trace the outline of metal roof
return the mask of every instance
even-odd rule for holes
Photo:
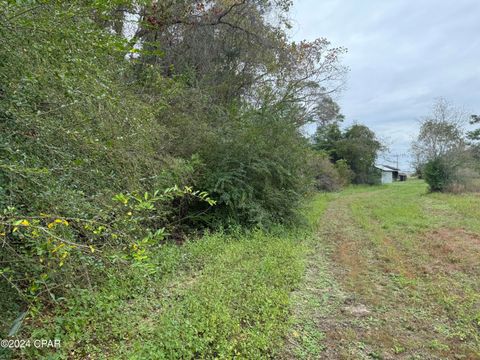
[[[381,165],[384,167],[390,169],[394,171],[399,171],[401,170],[397,168],[389,165]]]
[[[375,168],[379,169],[386,172],[393,172],[397,170],[392,170],[392,169],[387,167],[383,165],[375,165]]]

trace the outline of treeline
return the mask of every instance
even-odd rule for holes
[[[433,105],[431,113],[421,119],[421,125],[418,137],[412,144],[412,150],[417,175],[425,179],[431,191],[452,192],[458,193],[463,192],[480,192],[480,129],[474,127],[480,122],[478,115],[469,115],[461,108],[454,105],[444,98],[439,98]],[[474,128],[470,132],[466,129],[469,124]]]
[[[341,118],[336,121],[319,126],[313,138],[313,147],[329,159],[331,163],[335,164],[338,176],[346,183],[352,182],[358,184],[378,184],[380,181],[380,177],[374,167],[377,156],[380,151],[385,150],[385,146],[380,141],[377,137],[374,132],[364,125],[356,124],[351,126],[344,131],[340,129],[339,123],[342,119]],[[332,190],[328,188],[323,188],[326,190]]]

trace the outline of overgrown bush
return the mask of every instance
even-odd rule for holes
[[[3,241],[4,248],[0,256],[0,263],[5,264],[0,270],[0,275],[16,290],[31,312],[37,311],[42,302],[54,302],[77,283],[83,283],[92,289],[91,277],[97,282],[105,268],[113,265],[142,267],[146,275],[155,273],[157,267],[150,262],[155,249],[163,244],[167,235],[176,228],[172,226],[178,218],[178,207],[171,204],[192,199],[206,203],[211,206],[216,203],[204,192],[196,191],[189,187],[181,189],[177,186],[153,193],[131,194],[117,194],[113,200],[118,204],[94,219],[86,219],[71,217],[59,217],[42,213],[36,215],[22,216],[13,208],[6,209],[0,217],[0,237]]]
[[[345,161],[339,160],[336,164],[332,164],[327,154],[320,152],[312,152],[309,159],[311,175],[314,180],[314,188],[321,191],[337,191],[349,184],[353,178],[353,174],[348,165]]]
[[[430,161],[423,167],[422,175],[425,180],[429,186],[430,191],[435,192],[439,192],[446,191],[449,186],[453,183],[454,179],[454,170],[452,167],[448,166],[445,160],[441,158],[437,158]]]
[[[209,209],[205,194],[191,188],[202,165],[198,157],[181,157],[162,151],[169,131],[156,118],[159,109],[174,97],[182,96],[182,82],[158,77],[148,79],[160,90],[147,98],[142,95],[143,82],[126,82],[125,78],[134,71],[134,63],[125,61],[126,41],[113,35],[92,21],[92,14],[104,12],[103,2],[86,6],[80,2],[63,3],[15,4],[2,2],[2,23],[0,27],[0,167],[0,240],[2,244],[0,255],[0,279],[2,290],[7,288],[30,313],[43,304],[56,303],[74,286],[87,287],[94,286],[103,280],[102,272],[109,266],[145,266],[145,274],[149,274],[148,262],[143,261],[150,250],[168,238],[177,238],[187,224],[193,224],[198,213],[197,208]],[[13,304],[0,301],[2,313]]]
[[[422,169],[422,174],[429,187],[430,191],[435,192],[450,192],[454,193],[471,192],[480,192],[480,172],[477,164],[470,151],[464,151],[462,152],[452,152],[443,157],[439,157],[428,162]]]
[[[350,184],[353,180],[355,175],[345,159],[341,159],[337,161],[336,160],[335,167],[339,175],[341,183],[341,186],[344,187]]]
[[[228,131],[216,130],[216,136],[209,139],[201,150],[201,156],[204,160],[208,171],[198,186],[211,194],[218,202],[214,210],[218,219],[234,222],[249,226],[269,226],[276,222],[290,222],[295,219],[297,206],[303,195],[308,191],[311,179],[307,178],[305,159],[308,149],[307,141],[289,119],[275,113],[250,111],[240,114],[231,112]]]
[[[2,144],[0,151],[1,206],[15,206],[20,212],[39,211],[75,217],[94,217],[99,208],[108,203],[114,193],[155,187],[155,176],[165,169],[159,156],[166,129],[155,121],[150,104],[135,94],[136,85],[122,82],[122,75],[129,71],[130,65],[122,59],[126,52],[124,42],[92,23],[90,14],[95,8],[87,8],[73,1],[69,6],[53,3],[39,6],[13,6],[4,16],[9,19],[0,28],[0,81],[1,85],[0,108],[0,137]],[[23,12],[23,16],[13,17],[16,12]]]

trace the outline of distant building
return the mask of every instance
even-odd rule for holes
[[[381,184],[387,184],[391,183],[395,181],[406,181],[407,179],[407,174],[403,172],[400,171],[400,169],[391,166],[385,165],[375,165],[376,169],[380,170],[379,173],[381,177],[380,180]]]

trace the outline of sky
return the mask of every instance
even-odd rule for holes
[[[312,40],[319,37],[325,37],[331,41],[332,45],[346,47],[348,51],[342,62],[350,68],[346,88],[336,99],[346,117],[345,126],[358,122],[368,126],[390,147],[390,153],[383,155],[379,161],[388,164],[388,160],[397,161],[394,155],[399,154],[399,166],[406,171],[410,169],[409,147],[412,140],[418,132],[418,119],[428,114],[436,98],[443,97],[472,114],[480,114],[480,0],[294,0],[291,18],[293,26],[291,33],[294,40]]]

